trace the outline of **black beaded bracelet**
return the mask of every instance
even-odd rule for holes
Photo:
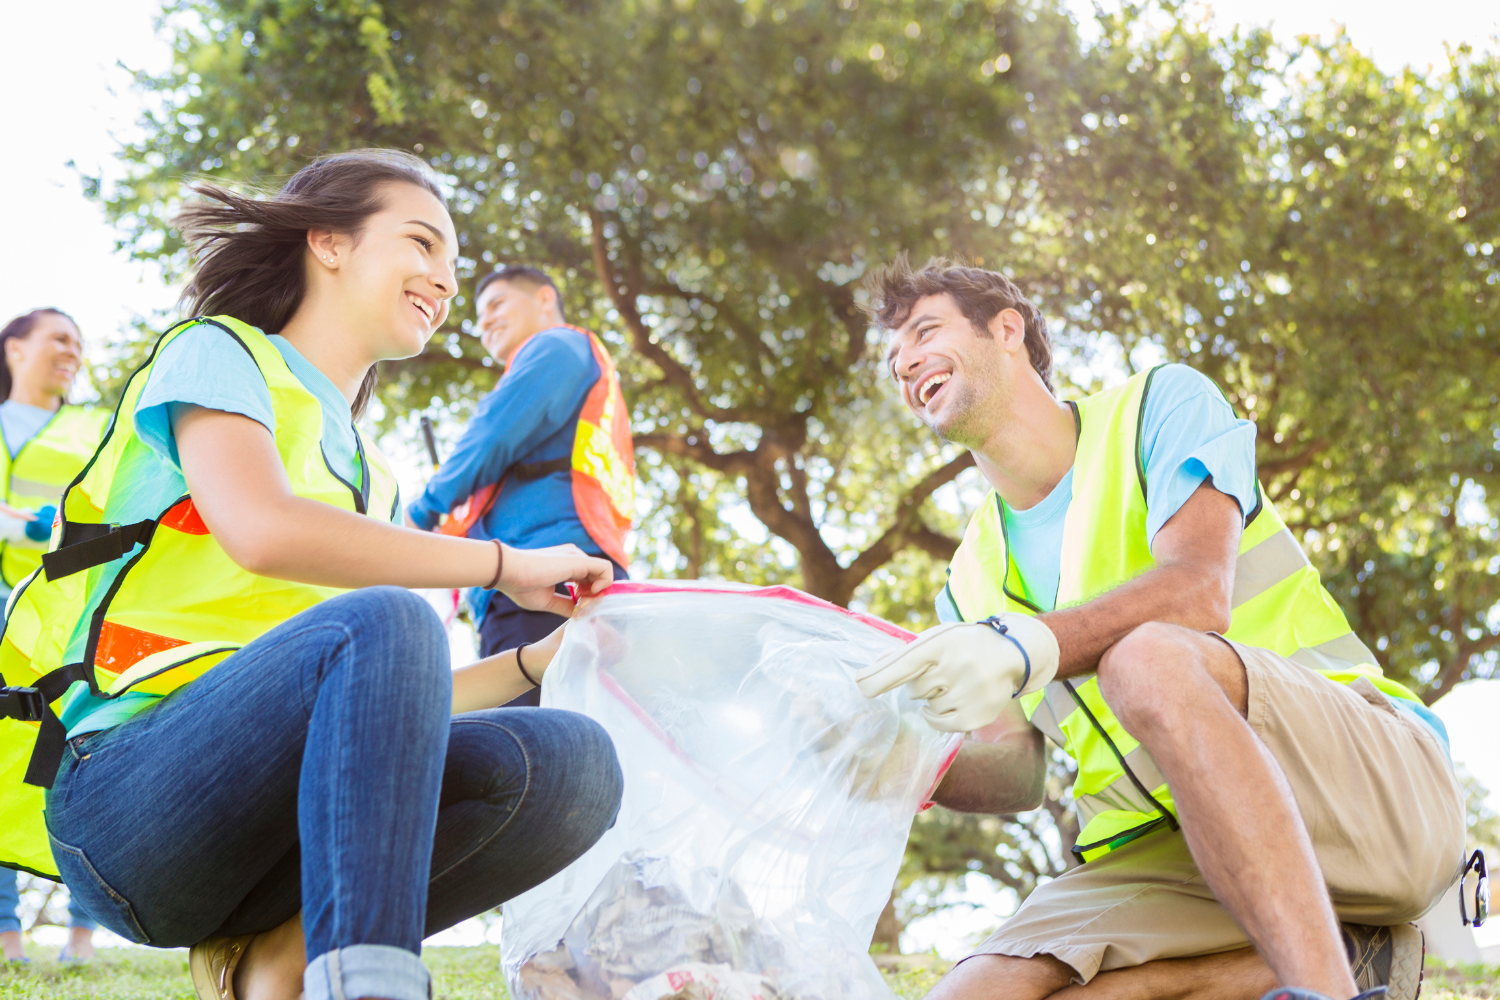
[[[526,642],[517,647],[515,652],[517,668],[528,682],[534,687],[539,688],[541,684],[530,676],[522,663],[520,651],[533,643]]]

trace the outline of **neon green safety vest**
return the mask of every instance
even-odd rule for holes
[[[12,457],[8,447],[0,447],[0,472],[5,484],[4,501],[12,507],[34,511],[46,506],[57,507],[67,486],[95,453],[111,416],[108,410],[65,405]],[[42,550],[0,542],[0,574],[6,586],[14,587],[41,564]]]
[[[1155,567],[1146,536],[1147,495],[1139,428],[1155,369],[1073,404],[1079,427],[1070,505],[1066,516],[1056,608],[1088,601]],[[1226,636],[1245,645],[1267,648],[1345,684],[1365,676],[1387,695],[1418,701],[1409,690],[1383,677],[1375,657],[1355,635],[1296,540],[1257,485],[1257,506],[1250,514],[1240,543],[1232,601],[1232,624]],[[1074,792],[1080,828],[1075,854],[1087,862],[1152,831],[1177,826],[1172,794],[1150,754],[1117,722],[1092,675],[1057,681],[1021,700],[1031,723],[1078,761]],[[993,490],[972,518],[951,563],[941,600],[960,621],[976,621],[1001,612],[1040,613],[1007,548],[1001,499]]]
[[[300,612],[344,590],[268,578],[245,571],[229,558],[198,514],[180,474],[135,435],[134,412],[160,349],[193,324],[207,324],[234,338],[251,356],[269,388],[275,421],[275,443],[295,495],[394,522],[399,516],[397,483],[383,457],[356,437],[361,465],[361,485],[353,486],[328,466],[321,447],[323,411],[318,399],[296,378],[275,346],[257,329],[223,316],[183,323],[162,336],[145,364],[128,380],[114,422],[89,464],[67,489],[61,510],[64,519],[40,571],[17,587],[0,639],[0,674],[8,686],[36,691],[9,694],[0,711],[0,865],[58,878],[43,819],[44,789],[55,775],[66,735],[53,708],[73,684],[85,681],[95,696],[112,699],[127,691],[166,694],[199,677],[242,646]]]

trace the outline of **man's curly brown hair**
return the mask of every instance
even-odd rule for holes
[[[876,327],[883,330],[895,330],[908,320],[917,301],[927,296],[949,294],[972,325],[977,335],[988,336],[988,324],[999,312],[1007,308],[1016,310],[1024,320],[1024,340],[1030,362],[1049,391],[1053,393],[1052,372],[1052,345],[1042,314],[1006,275],[968,265],[960,259],[933,257],[920,269],[914,269],[904,250],[891,263],[868,274],[863,283],[870,299],[863,307]]]

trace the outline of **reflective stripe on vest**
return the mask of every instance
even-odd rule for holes
[[[1154,567],[1146,537],[1146,484],[1138,434],[1153,371],[1078,402],[1079,440],[1074,464],[1073,497],[1066,517],[1057,607],[1079,605]],[[1409,690],[1382,676],[1376,659],[1353,632],[1294,537],[1272,506],[1262,499],[1241,536],[1232,600],[1234,616],[1227,637],[1243,644],[1267,648],[1346,684],[1365,676],[1389,696],[1417,700]],[[1174,803],[1160,771],[1146,750],[1123,729],[1101,696],[1093,675],[1055,682],[1022,702],[1034,726],[1078,761],[1075,795],[1081,829],[1076,853],[1086,862],[1153,830],[1176,826]],[[951,564],[944,598],[959,619],[973,621],[1002,612],[1039,612],[1007,548],[1001,498],[992,491],[971,520]]]
[[[562,327],[585,335],[601,374],[588,393],[580,410],[570,460],[572,492],[575,510],[584,529],[605,554],[622,567],[630,564],[625,542],[633,523],[635,488],[635,465],[629,414],[612,360],[600,339],[589,330],[569,325]],[[439,532],[463,537],[484,518],[498,498],[503,480],[482,485],[452,510]]]
[[[64,494],[58,552],[68,552],[77,537],[103,535],[111,524],[146,522],[152,529],[118,556],[51,580],[45,571],[29,577],[14,597],[0,642],[0,673],[8,685],[30,685],[68,665],[77,666],[97,697],[114,697],[128,690],[165,695],[207,672],[239,648],[303,610],[344,591],[261,577],[242,569],[230,559],[199,516],[178,471],[164,463],[134,434],[134,411],[161,348],[194,323],[205,323],[230,336],[249,353],[268,384],[276,426],[275,445],[295,495],[389,520],[400,511],[395,476],[382,456],[357,438],[362,481],[356,489],[328,466],[321,447],[323,416],[321,403],[292,373],[278,349],[259,331],[227,316],[181,323],[160,338],[144,365],[127,381],[114,422],[89,463]],[[40,724],[0,718],[0,864],[57,878],[42,816],[43,789],[24,781]]]
[[[7,447],[0,447],[0,475],[6,483],[5,502],[15,508],[34,511],[59,504],[64,491],[93,455],[103,436],[110,417],[108,410],[64,405],[12,458]],[[0,543],[0,576],[12,588],[40,565],[42,548]]]

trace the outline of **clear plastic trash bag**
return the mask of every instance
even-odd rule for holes
[[[791,589],[672,583],[616,583],[603,597],[585,600],[543,682],[542,705],[581,712],[600,722],[613,738],[626,780],[617,822],[591,850],[558,875],[503,906],[502,967],[515,1000],[857,1000],[892,997],[867,952],[875,926],[894,884],[911,823],[956,753],[960,737],[931,729],[902,691],[867,700],[855,687],[855,673],[912,635],[880,620],[852,613]]]

